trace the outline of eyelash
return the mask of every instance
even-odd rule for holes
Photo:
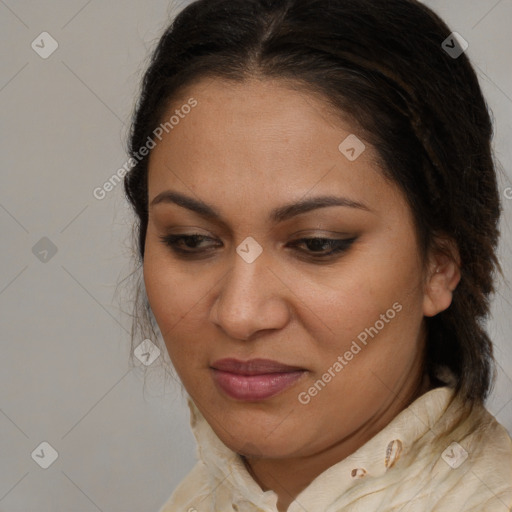
[[[335,239],[319,237],[314,237],[310,238],[304,238],[295,240],[291,245],[296,246],[302,243],[314,241],[322,241],[324,245],[328,245],[333,249],[327,253],[321,254],[317,254],[313,251],[306,255],[312,258],[319,260],[335,256],[348,250],[357,237],[346,239]],[[198,234],[185,235],[181,234],[179,235],[167,235],[159,237],[164,245],[170,247],[172,251],[179,255],[193,257],[206,252],[212,248],[201,250],[185,250],[178,247],[179,241],[188,241],[195,240],[195,243],[213,239],[206,236]]]

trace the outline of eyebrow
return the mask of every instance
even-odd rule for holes
[[[336,206],[349,207],[364,210],[371,212],[372,210],[362,203],[343,197],[328,195],[324,195],[302,200],[275,208],[269,213],[269,221],[276,223],[282,222],[298,215],[303,214],[313,210],[326,207]],[[223,222],[220,212],[215,208],[202,201],[185,195],[176,191],[168,190],[160,193],[151,201],[150,207],[164,203],[171,204],[175,204],[195,212],[205,218],[212,221]]]

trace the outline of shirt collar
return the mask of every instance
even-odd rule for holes
[[[431,431],[436,434],[436,424],[454,400],[454,389],[444,386],[430,391],[421,396],[400,413],[383,429],[352,454],[329,468],[321,474],[305,489],[296,498],[305,509],[324,509],[335,501],[343,492],[369,478],[383,475],[394,467],[396,463],[410,448],[414,442]],[[241,456],[227,447],[217,436],[190,397],[187,400],[190,411],[190,424],[197,443],[197,454],[207,467],[216,507],[230,506],[234,503],[243,504],[249,502],[256,506],[276,510],[277,496],[274,491],[263,491],[248,471]]]

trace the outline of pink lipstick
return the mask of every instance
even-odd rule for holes
[[[276,395],[293,385],[307,371],[303,368],[288,365],[267,359],[253,359],[245,362],[231,358],[217,360],[211,366],[214,383],[227,395],[235,399],[249,401],[263,400]]]

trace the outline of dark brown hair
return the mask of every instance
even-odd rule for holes
[[[441,384],[437,377],[439,368],[448,367],[456,377],[456,392],[463,399],[473,403],[485,401],[494,378],[492,345],[484,326],[494,288],[494,272],[501,269],[496,256],[500,203],[491,148],[492,124],[476,75],[465,53],[455,58],[441,46],[452,32],[434,12],[416,0],[199,0],[184,8],[161,37],[143,81],[141,93],[134,117],[129,146],[130,156],[135,157],[159,124],[169,104],[184,88],[205,77],[216,77],[236,81],[252,77],[279,79],[318,94],[342,116],[347,116],[360,126],[366,140],[376,148],[382,162],[384,175],[402,189],[413,214],[423,257],[446,236],[456,242],[460,255],[461,279],[448,309],[427,320],[426,368],[433,383]],[[143,260],[148,215],[147,178],[147,157],[137,162],[125,179],[125,191],[137,217],[136,234],[139,263]],[[146,313],[150,310],[145,294],[138,288],[138,301],[143,300]],[[450,39],[450,46],[460,47],[456,39]]]

